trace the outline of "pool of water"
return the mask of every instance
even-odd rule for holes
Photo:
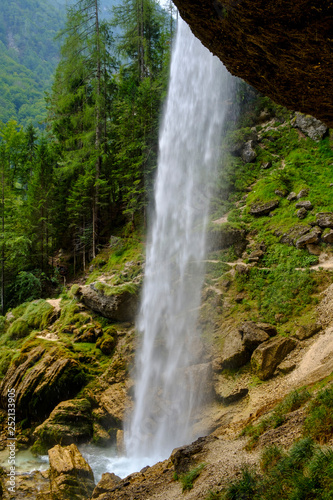
[[[28,450],[21,450],[16,452],[15,461],[16,473],[24,473],[31,472],[36,470],[41,471],[47,470],[49,466],[49,461],[48,456],[40,456],[36,457]],[[8,464],[9,450],[5,448],[5,450],[0,451],[0,465],[5,468],[9,468],[11,464]]]

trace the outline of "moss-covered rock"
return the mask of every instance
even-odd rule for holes
[[[28,324],[26,320],[22,318],[19,318],[14,321],[10,326],[8,330],[8,334],[10,339],[15,340],[26,337],[30,332],[30,329]]]

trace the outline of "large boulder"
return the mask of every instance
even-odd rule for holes
[[[71,444],[70,446],[64,447],[57,445],[48,451],[50,463],[50,485],[52,500],[86,500],[90,499],[95,487],[94,478],[92,470],[75,445]]]
[[[33,419],[37,421],[41,421],[48,417],[49,414],[60,401],[69,399],[75,395],[85,382],[85,376],[80,365],[76,360],[66,356],[56,347],[49,348],[44,344],[38,346],[27,352],[21,352],[21,354],[10,366],[5,377],[0,386],[0,400],[2,408],[7,408],[7,393],[8,387],[15,389],[16,399],[16,412],[18,417]]]
[[[267,332],[260,328],[257,324],[252,321],[245,321],[239,328],[243,343],[246,349],[252,352],[261,344],[269,339],[270,337]]]
[[[137,285],[132,283],[128,283],[118,286],[110,286],[103,282],[95,282],[89,285],[79,287],[76,291],[76,295],[86,306],[112,321],[122,322],[133,321],[137,315],[139,289]]]
[[[320,227],[325,228],[333,228],[333,213],[331,212],[322,212],[316,214],[317,223]]]
[[[122,429],[123,421],[125,413],[125,409],[130,407],[130,403],[124,383],[116,383],[111,385],[108,389],[96,395],[96,399],[99,407],[94,413],[99,422],[115,439],[117,430]]]
[[[41,444],[50,447],[59,444],[63,446],[84,441],[92,437],[93,429],[92,425],[91,404],[87,399],[74,399],[59,403],[50,414],[49,418],[35,429],[34,436],[38,438]]]
[[[116,486],[118,485],[121,480],[122,479],[118,476],[112,473],[103,473],[101,479],[97,484],[94,490],[91,498],[96,499],[103,495],[107,493]]]
[[[311,231],[302,236],[297,240],[295,244],[296,248],[302,248],[309,244],[315,244],[319,242],[319,239],[322,231],[318,228],[316,227]]]
[[[258,202],[251,205],[250,210],[250,214],[256,216],[263,216],[268,215],[275,209],[279,206],[279,200],[275,199],[277,200],[272,200],[268,202]]]
[[[307,135],[309,137],[315,141],[320,141],[326,133],[328,129],[326,125],[319,120],[309,115],[305,115],[301,113],[296,113],[296,117],[294,125]]]
[[[239,368],[249,362],[251,357],[251,353],[245,346],[242,340],[242,337],[240,333],[237,329],[231,329],[227,334],[224,339],[223,348],[220,357],[213,361],[213,369],[217,371],[225,369],[235,369]]]
[[[289,353],[295,348],[297,344],[295,340],[291,338],[285,338],[279,337],[267,343],[262,344],[256,348],[251,357],[251,364],[255,372],[261,380],[266,380],[272,376],[276,368]]]
[[[297,240],[298,240],[303,236],[311,231],[312,227],[307,225],[296,224],[289,230],[281,236],[281,235],[282,234],[281,233],[276,235],[281,237],[280,239],[280,243],[283,243],[288,245],[291,246],[295,245]]]
[[[241,152],[241,156],[242,160],[246,163],[250,163],[254,161],[256,159],[257,155],[256,151],[255,150],[255,141],[251,140],[245,143],[243,148]]]

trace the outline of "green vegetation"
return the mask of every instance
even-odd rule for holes
[[[199,476],[206,465],[205,463],[199,465],[187,473],[181,474],[180,475],[174,474],[174,479],[180,481],[182,485],[182,492],[188,491],[192,489],[193,487],[193,483]]]
[[[326,388],[319,392],[317,396],[311,402],[308,409],[308,415],[304,424],[304,434],[310,437],[321,444],[327,443],[333,437],[333,386]]]
[[[254,425],[250,424],[242,431],[242,435],[249,436],[250,438],[245,448],[249,450],[256,446],[261,435],[269,429],[277,428],[285,422],[286,415],[291,412],[294,411],[302,406],[310,399],[311,395],[307,389],[293,391],[284,398],[282,402],[278,404],[270,415],[261,420],[258,424]]]

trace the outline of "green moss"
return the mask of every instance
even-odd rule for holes
[[[21,318],[19,318],[14,321],[10,326],[8,330],[8,332],[9,338],[14,340],[23,338],[27,336],[30,332],[30,329],[28,323],[25,319]]]
[[[96,290],[100,291],[103,295],[108,296],[112,296],[119,295],[125,293],[136,294],[138,291],[138,286],[133,283],[128,283],[118,286],[110,286],[103,282],[97,282],[94,286]]]

